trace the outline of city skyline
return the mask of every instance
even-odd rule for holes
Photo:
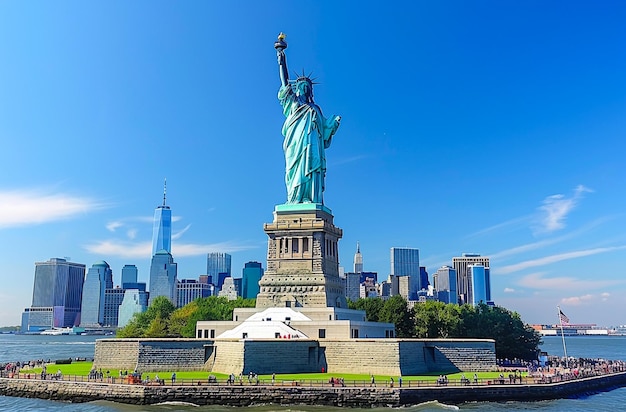
[[[172,208],[171,251],[180,279],[195,279],[206,272],[207,253],[230,253],[233,274],[239,276],[246,261],[258,261],[266,268],[267,238],[262,225],[271,221],[274,206],[286,200],[281,128],[284,118],[276,95],[280,84],[273,45],[278,33],[285,32],[291,69],[316,77],[315,98],[327,115],[338,113],[343,121],[328,150],[325,200],[344,236],[339,244],[340,265],[349,272],[358,241],[365,271],[377,272],[379,281],[388,277],[390,247],[416,248],[430,276],[464,252],[489,257],[492,301],[519,313],[527,323],[556,323],[558,304],[574,323],[626,324],[623,262],[626,257],[625,199],[620,190],[626,171],[619,154],[626,149],[626,97],[625,4],[551,3],[452,2],[358,6],[327,1],[289,3],[276,7],[250,1],[233,4],[147,2],[69,3],[41,5],[36,10],[19,2],[0,3],[0,133],[5,155],[0,183],[0,242],[6,262],[0,275],[0,325],[19,325],[22,310],[31,304],[36,262],[65,257],[90,267],[102,259],[112,267],[114,284],[120,284],[123,265],[137,265],[139,282],[149,281],[154,209],[163,203],[163,179],[167,178],[167,205]]]

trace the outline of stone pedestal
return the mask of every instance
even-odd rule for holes
[[[273,223],[265,223],[264,230],[268,236],[267,268],[259,283],[260,289],[256,303],[256,308],[279,307],[333,307],[346,308],[345,285],[339,275],[338,242],[342,235],[342,230],[333,224],[333,216],[331,210],[320,204],[276,205]]]

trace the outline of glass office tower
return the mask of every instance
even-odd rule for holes
[[[67,327],[77,326],[80,321],[80,314],[86,266],[82,264],[70,262],[65,259],[53,258],[46,262],[36,262],[32,303],[29,313],[42,312],[32,309],[41,308],[46,308],[46,312],[54,312],[52,323],[42,326]],[[29,320],[29,316],[25,316],[23,328],[28,329],[35,324]]]
[[[153,234],[152,257],[159,251],[164,250],[171,253],[171,222],[172,220],[170,207],[166,205],[166,190],[164,186],[163,204],[159,206],[155,209],[153,229]]]
[[[105,313],[105,290],[113,288],[113,280],[112,271],[108,263],[104,261],[100,261],[93,264],[88,271],[84,282],[81,311],[81,320],[80,325],[83,327],[90,327],[105,325],[104,317]]]
[[[153,256],[150,271],[150,303],[157,297],[161,296],[165,296],[171,301],[174,306],[177,302],[176,290],[177,282],[177,264],[174,263],[172,255],[165,250],[160,250]]]
[[[242,291],[241,296],[245,299],[254,299],[260,291],[259,282],[262,277],[264,273],[264,270],[261,263],[252,261],[245,263],[242,273]]]
[[[222,273],[226,274],[225,277],[231,276],[231,255],[224,253],[215,252],[207,254],[207,275],[211,276],[214,282],[219,278],[219,274]]]
[[[391,273],[392,277],[409,277],[409,294],[408,299],[413,300],[417,298],[417,293],[422,287],[420,280],[419,249],[411,248],[405,248],[391,247]]]

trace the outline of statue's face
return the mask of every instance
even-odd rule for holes
[[[296,84],[296,94],[300,96],[300,95],[308,97],[312,96],[312,85],[309,81],[303,80],[305,81],[298,81]]]

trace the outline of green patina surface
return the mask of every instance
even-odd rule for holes
[[[293,204],[284,204],[276,205],[275,210],[277,212],[300,212],[320,210],[330,214],[332,214],[332,210],[322,204],[318,203],[295,203]]]

